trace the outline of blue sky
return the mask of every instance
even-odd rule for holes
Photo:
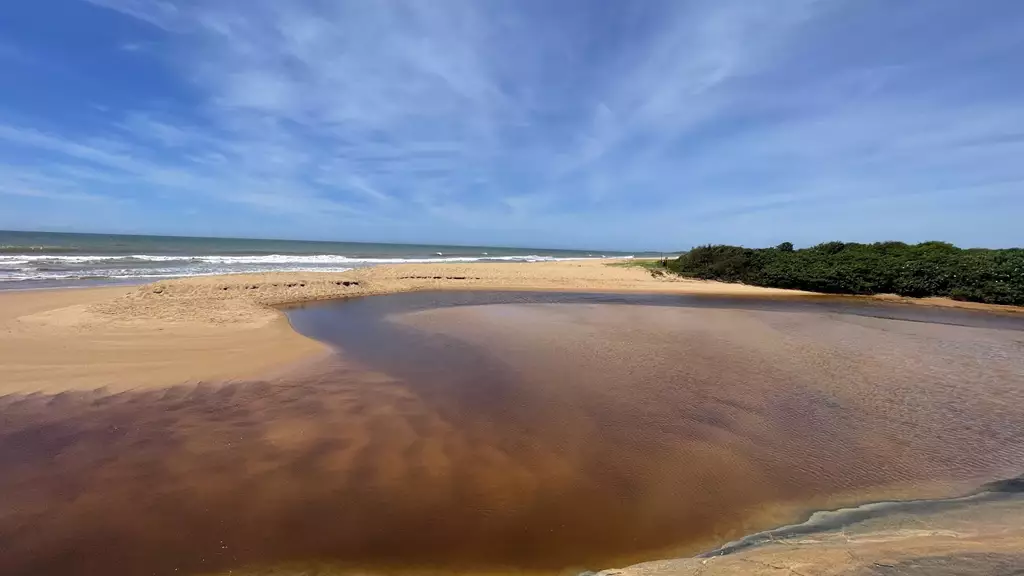
[[[514,1],[32,0],[0,6],[0,228],[80,231],[671,250],[709,242],[768,245],[788,240],[800,245],[835,239],[853,241],[940,239],[971,246],[1024,245],[1024,3],[1016,1],[917,0]]]

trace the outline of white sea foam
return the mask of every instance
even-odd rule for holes
[[[488,261],[525,261],[530,262],[591,259],[589,258],[556,257],[537,255],[487,256],[477,256],[402,258],[351,257],[340,255],[290,255],[286,254],[225,256],[221,255],[148,255],[144,254],[128,255],[58,255],[19,254],[0,256],[0,264],[23,264],[46,261],[53,262],[81,263],[123,260],[162,262],[180,261],[234,264],[331,264],[337,263],[360,264],[432,263]]]
[[[278,271],[299,272],[343,272],[353,268],[386,264],[415,263],[464,263],[482,261],[529,262],[593,259],[599,258],[556,257],[531,254],[500,256],[479,255],[469,256],[389,257],[354,257],[330,254],[297,255],[287,254],[252,255],[158,255],[140,254],[124,255],[4,254],[0,257],[0,282],[11,281],[79,280],[88,278],[131,279],[146,279],[239,273],[257,273]]]
[[[117,279],[149,279],[172,278],[188,276],[209,276],[239,273],[257,273],[286,271],[293,272],[329,272],[338,273],[352,270],[352,268],[340,267],[303,267],[289,268],[267,267],[224,268],[201,270],[179,267],[175,268],[99,269],[81,271],[46,271],[42,272],[24,271],[12,271],[8,272],[0,269],[0,281],[67,280],[100,279],[104,278]]]

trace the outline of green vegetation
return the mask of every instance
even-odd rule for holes
[[[983,303],[1024,305],[1024,249],[962,249],[947,243],[932,242],[910,245],[900,242],[885,242],[870,244],[828,242],[810,248],[795,250],[792,244],[787,242],[773,248],[755,249],[724,245],[710,245],[698,247],[667,263],[669,269],[685,276],[762,286],[795,289],[838,294],[877,294],[888,293],[914,297],[938,296]]]
[[[654,277],[661,277],[671,273],[667,265],[671,260],[666,256],[661,258],[637,258],[615,263],[607,264],[610,266],[628,268],[642,268],[646,270]]]
[[[663,271],[665,268],[663,259],[657,258],[636,258],[608,264],[609,266],[627,268],[642,268],[653,271]]]

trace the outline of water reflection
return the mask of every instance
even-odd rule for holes
[[[886,493],[1012,476],[1024,458],[1024,336],[1019,319],[902,307],[852,307],[828,300],[804,303],[701,300],[659,297],[528,294],[446,293],[376,297],[291,310],[296,328],[341,346],[345,357],[282,381],[193,386],[113,395],[99,392],[0,398],[0,574],[182,574],[295,563],[329,563],[360,570],[567,570],[608,566],[731,539],[781,521],[800,507],[817,505],[834,495]]]

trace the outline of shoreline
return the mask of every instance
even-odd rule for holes
[[[747,535],[696,556],[698,558],[714,558],[741,553],[746,550],[753,550],[782,540],[805,536],[819,535],[838,529],[844,529],[858,524],[887,518],[900,514],[922,516],[954,511],[974,505],[988,503],[1000,503],[1012,500],[1020,500],[1024,494],[1024,475],[987,483],[964,494],[938,498],[923,498],[867,501],[854,506],[831,509],[814,510],[802,521]]]
[[[101,390],[108,394],[134,389],[158,389],[199,382],[227,382],[264,377],[336,354],[335,349],[295,332],[282,309],[315,301],[429,290],[476,290],[678,294],[754,298],[851,300],[847,297],[677,278],[656,278],[642,268],[608,266],[604,263],[558,262],[518,264],[452,264],[380,266],[341,273],[281,273],[180,278],[138,286],[37,289],[0,292],[0,395],[55,395],[69,391]],[[852,549],[871,566],[895,566],[910,556],[978,550],[1002,554],[1024,539],[1024,533],[1012,522],[1021,512],[1024,501],[1017,497],[1007,502],[986,502],[960,511],[906,515],[916,528],[892,525],[888,516],[869,518],[848,533],[829,530],[799,534],[800,539],[777,540],[775,530],[767,530],[768,540],[728,555],[659,560],[598,573],[604,576],[671,574],[746,574],[754,562],[767,566],[766,573],[785,568],[800,570],[842,566],[849,568],[866,566],[852,563]],[[866,302],[905,303],[1014,314],[1024,310],[930,299],[923,301],[884,297],[851,297]]]
[[[649,561],[623,567],[584,573],[593,576],[737,576],[743,574],[769,574],[781,570],[796,574],[808,574],[889,573],[931,574],[931,568],[942,574],[986,575],[995,573],[992,568],[1024,567],[1020,544],[1024,539],[1024,530],[1018,520],[1024,509],[1024,475],[985,484],[961,495],[939,498],[867,501],[851,507],[819,510],[809,513],[804,521],[750,534],[695,556]]]
[[[407,264],[372,267],[337,273],[295,272],[189,277],[141,285],[0,291],[0,395],[106,388],[112,392],[138,388],[156,388],[192,382],[231,381],[265,376],[301,363],[329,356],[332,349],[293,330],[282,309],[315,301],[426,290],[516,290],[622,293],[644,293],[790,299],[841,299],[947,307],[1004,314],[1019,314],[1024,309],[937,299],[914,300],[890,296],[839,296],[663,276],[655,277],[642,267],[617,266],[607,260],[522,263]]]

